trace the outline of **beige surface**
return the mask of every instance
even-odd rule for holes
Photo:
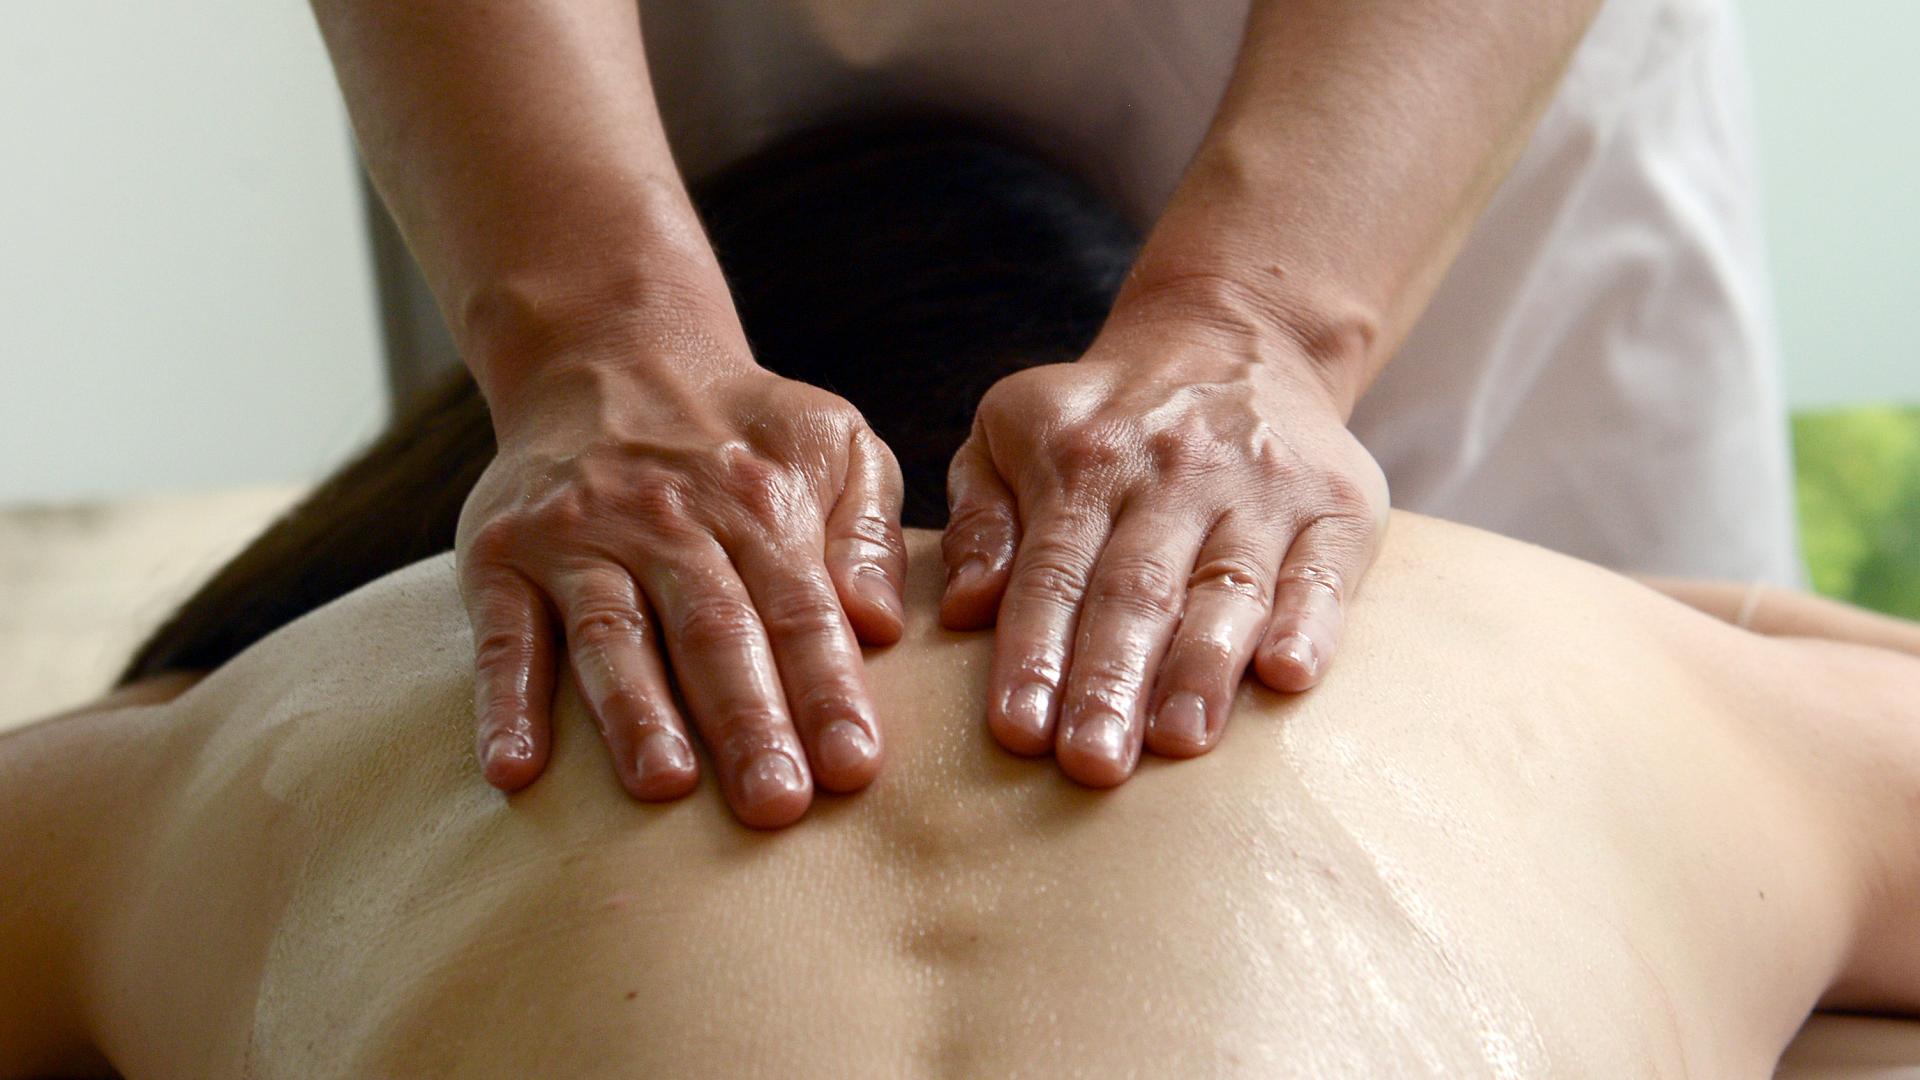
[[[145,632],[202,579],[299,495],[298,489],[251,489],[68,506],[0,508],[0,729],[88,700],[104,687]],[[1888,1080],[1920,1077],[1920,1022],[1820,1016],[1811,1022],[1784,1059],[1778,1076],[1795,1080]]]
[[[0,506],[0,730],[88,700],[102,692],[143,636],[178,602],[299,494],[296,488],[263,488],[55,506]]]

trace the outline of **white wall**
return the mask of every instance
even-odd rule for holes
[[[1790,400],[1802,408],[1886,400],[1920,404],[1920,55],[1920,3],[1913,0],[1741,0],[1754,76],[1768,229]]]
[[[383,411],[377,326],[348,134],[311,16],[299,0],[48,0],[9,6],[0,46],[0,310],[0,501],[289,481],[313,476],[377,425]],[[1740,0],[1748,20],[1790,397],[1799,405],[1920,397],[1920,73],[1911,45],[1920,39],[1920,3],[1913,0]]]
[[[372,288],[345,118],[311,16],[299,0],[47,0],[8,5],[0,40],[0,330],[0,501],[285,481],[311,475],[377,425],[385,407]]]

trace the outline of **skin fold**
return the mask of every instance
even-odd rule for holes
[[[470,774],[470,632],[449,558],[417,563],[291,625],[196,684],[136,688],[164,701],[110,703],[0,739],[0,968],[16,976],[0,987],[0,1077],[97,1074],[109,1059],[129,1077],[600,1076],[1765,1076],[1815,1006],[1910,1011],[1920,1004],[1920,942],[1906,917],[1920,893],[1918,660],[1882,648],[1752,634],[1589,565],[1469,529],[1396,513],[1378,564],[1353,607],[1342,663],[1313,694],[1280,697],[1249,684],[1233,703],[1233,738],[1185,764],[1149,760],[1122,790],[1095,792],[1001,749],[978,725],[993,642],[939,628],[937,537],[913,533],[902,641],[866,658],[891,765],[860,798],[821,798],[798,828],[770,834],[741,827],[707,777],[691,799],[649,806],[626,797],[577,694],[559,696],[551,766],[562,780],[506,797]]]

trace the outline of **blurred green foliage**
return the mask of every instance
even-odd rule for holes
[[[1797,492],[1803,548],[1815,588],[1824,594],[1889,613],[1920,619],[1920,409],[1863,408],[1796,415],[1793,424]]]

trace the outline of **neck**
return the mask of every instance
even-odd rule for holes
[[[0,969],[9,976],[0,982],[0,1076],[97,1074],[107,1071],[85,1026],[89,958],[104,917],[129,882],[128,857],[140,848],[149,816],[141,811],[155,783],[146,765],[156,756],[154,713],[127,708],[177,694],[186,684],[180,678],[146,682],[86,707],[0,737],[0,897]]]

